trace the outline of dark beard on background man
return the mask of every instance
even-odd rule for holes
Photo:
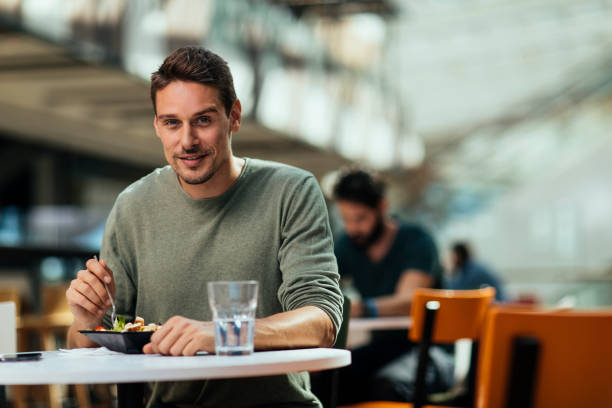
[[[371,245],[378,241],[378,240],[382,235],[384,231],[384,220],[382,216],[379,216],[373,229],[370,234],[366,237],[362,239],[350,237],[355,246],[359,249],[363,251],[367,250]]]

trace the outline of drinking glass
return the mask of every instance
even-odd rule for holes
[[[257,303],[258,281],[214,281],[208,283],[208,293],[210,306],[213,313],[213,318],[215,329],[215,349],[217,355],[239,355],[252,354],[254,347],[253,343],[255,314]]]

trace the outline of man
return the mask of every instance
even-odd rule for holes
[[[232,77],[226,62],[214,53],[198,47],[184,47],[173,52],[151,77],[151,96],[155,115],[154,126],[169,165],[153,172],[130,186],[119,195],[108,219],[99,262],[90,259],[66,292],[74,320],[67,336],[70,347],[91,347],[95,345],[77,331],[101,325],[111,326],[108,310],[110,302],[102,282],[106,282],[114,294],[118,314],[143,317],[146,322],[164,322],[144,348],[144,352],[168,355],[193,355],[200,350],[214,352],[214,334],[205,283],[218,280],[258,280],[260,285],[255,333],[255,348],[259,350],[284,348],[331,346],[341,322],[342,298],[339,290],[337,269],[324,200],[314,176],[304,171],[280,164],[233,156],[231,145],[232,134],[238,131],[241,123],[241,105],[235,94]],[[232,407],[261,406],[321,406],[310,390],[306,372],[279,376],[225,380],[151,384],[149,405]]]
[[[506,300],[505,292],[501,281],[491,272],[484,266],[474,261],[472,255],[472,251],[466,242],[457,242],[452,245],[450,257],[450,276],[448,276],[445,285],[448,289],[462,290],[469,289],[477,289],[487,286],[493,286],[496,290],[495,297],[497,301],[502,301]]]
[[[350,169],[342,174],[334,188],[334,197],[346,231],[336,241],[336,254],[340,275],[350,280],[361,296],[361,300],[353,300],[351,306],[351,317],[367,317],[409,315],[412,294],[415,289],[421,287],[440,287],[441,274],[436,246],[432,238],[421,227],[402,223],[388,216],[388,203],[385,197],[385,184],[377,177],[361,169]],[[374,332],[371,344],[352,352],[352,365],[341,370],[339,397],[341,403],[353,403],[376,397],[369,386],[378,369],[411,349],[411,345],[407,339],[407,332],[403,331]]]

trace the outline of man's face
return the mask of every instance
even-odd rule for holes
[[[373,243],[380,237],[384,223],[383,211],[379,208],[375,209],[359,203],[343,200],[339,200],[337,204],[340,214],[343,220],[346,233],[357,246],[366,248]]]
[[[454,251],[450,250],[444,252],[441,257],[441,265],[443,268],[444,273],[450,276],[454,275],[456,271],[456,256]]]
[[[449,262],[450,270],[453,271],[457,270],[459,267],[459,258],[457,254],[453,249],[449,253],[448,258],[449,256]]]
[[[194,184],[202,184],[210,180],[221,167],[228,164],[232,154],[230,138],[232,132],[238,131],[240,125],[241,113],[240,103],[237,99],[228,117],[219,96],[219,91],[212,87],[196,83],[176,80],[157,92],[156,97],[157,114],[154,120],[156,132],[162,143],[166,159],[178,175],[181,183]]]

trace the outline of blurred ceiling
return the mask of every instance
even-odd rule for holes
[[[0,134],[5,136],[146,166],[159,166],[165,163],[162,150],[153,130],[153,116],[147,83],[116,68],[86,63],[71,57],[65,49],[20,32],[0,30]],[[308,169],[320,177],[347,161],[339,156],[265,128],[252,121],[246,121],[234,137],[233,146],[235,153],[239,155],[280,161]]]
[[[394,181],[394,198],[403,210],[429,219],[432,225],[478,211],[504,193],[541,175],[555,173],[580,160],[608,138],[612,104],[612,0],[489,0],[442,1],[432,0],[271,0],[265,1],[187,0],[143,1],[109,0],[102,1],[12,0],[0,4],[0,19],[54,43],[57,47],[17,32],[2,32],[0,52],[0,129],[11,134],[140,163],[164,163],[153,132],[146,79],[170,50],[185,44],[201,44],[222,54],[231,67],[247,121],[233,142],[237,153],[287,162],[322,175],[347,161],[365,163],[386,172]],[[82,60],[105,65],[84,64]]]
[[[395,14],[397,10],[392,1],[384,0],[268,0],[270,4],[284,6],[290,9],[293,14],[297,17],[335,18],[351,14],[372,13],[387,16]]]

